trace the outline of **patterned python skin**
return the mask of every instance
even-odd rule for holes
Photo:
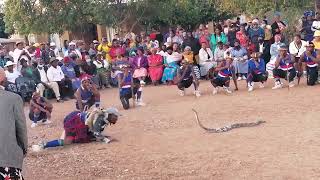
[[[198,114],[196,110],[194,109],[191,110],[195,113],[195,117],[199,126],[207,132],[212,133],[221,133],[229,131],[233,129],[245,127],[252,127],[257,126],[261,124],[266,123],[266,121],[260,121],[249,123],[237,123],[226,126],[219,128],[208,128],[206,127],[200,122]]]

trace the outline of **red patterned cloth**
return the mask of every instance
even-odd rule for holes
[[[92,137],[89,132],[88,128],[85,124],[85,114],[80,112],[81,111],[74,111],[65,117],[64,122],[64,128],[66,136],[66,139],[68,139],[72,141],[74,143],[88,143]]]

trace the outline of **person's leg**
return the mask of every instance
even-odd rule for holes
[[[22,175],[22,170],[18,168],[10,167],[0,167],[0,171],[1,177],[2,180],[24,180],[23,176]]]
[[[74,93],[72,85],[72,81],[68,79],[65,80],[65,85],[67,96],[71,98],[74,98]]]
[[[31,125],[32,129],[33,128],[37,126],[37,122],[41,120],[40,117],[40,115],[41,111],[37,108],[33,108],[35,109],[30,110],[29,117],[32,121],[33,123]]]
[[[45,87],[42,83],[39,83],[37,86],[37,91],[40,95],[42,98],[44,94]]]
[[[57,100],[58,101],[62,100],[61,99],[60,93],[59,86],[57,82],[51,82],[47,84],[49,85],[49,86],[53,91]]]
[[[317,67],[307,67],[307,85],[313,86],[313,84],[314,86],[316,82],[318,78],[318,76]]]
[[[60,82],[55,82],[58,84],[59,88],[60,95],[63,100],[65,97],[67,97],[67,93],[65,87],[64,88],[65,84],[63,81],[58,81]]]
[[[295,76],[296,78],[297,73],[295,69],[294,68],[290,70],[289,71],[289,83],[294,81]],[[287,73],[287,72],[286,71],[286,73]]]
[[[280,78],[285,78],[286,76],[286,72],[282,71],[284,70],[279,69],[275,69],[273,70],[273,74],[275,81],[275,86],[271,89],[278,89],[282,87],[281,81]]]

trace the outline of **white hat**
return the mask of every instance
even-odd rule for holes
[[[73,45],[76,46],[76,43],[75,42],[71,42],[70,41],[69,46]]]
[[[106,113],[111,114],[113,114],[117,116],[122,116],[122,114],[120,114],[117,108],[111,107],[107,109],[106,108]]]
[[[251,22],[254,23],[259,24],[259,20],[257,19],[255,19]]]
[[[12,66],[17,64],[11,61],[7,61],[5,66],[3,67],[7,67]]]
[[[53,42],[50,43],[51,48],[52,46],[56,46],[57,45]]]

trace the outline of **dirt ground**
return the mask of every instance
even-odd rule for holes
[[[189,88],[185,97],[179,97],[176,86],[146,87],[144,93],[144,100],[147,106],[124,111],[118,99],[118,89],[109,89],[101,91],[103,104],[105,107],[114,106],[120,109],[123,115],[116,125],[106,128],[105,133],[118,140],[110,144],[91,143],[74,145],[63,148],[52,149],[37,153],[30,152],[25,161],[24,173],[26,180],[62,180],[66,179],[77,180],[85,180],[98,179],[102,180],[117,179],[200,179],[229,180],[248,179],[257,180],[261,179],[272,180],[301,180],[320,179],[320,125],[319,121],[320,97],[320,86],[307,87],[303,81],[300,86],[290,89],[270,90],[273,84],[271,80],[265,89],[256,89],[251,94],[246,91],[244,82],[241,82],[239,91],[229,96],[222,92],[215,96],[211,95],[211,87],[209,82],[202,82],[200,86],[202,97],[196,99]],[[62,104],[54,103],[53,124],[32,129],[28,129],[30,146],[43,140],[51,140],[59,137],[62,130],[62,121],[65,115],[74,109],[74,101],[69,101]],[[199,113],[200,118],[207,127],[218,127],[237,122],[249,122],[259,120],[268,122],[257,127],[236,129],[226,133],[214,134],[206,133],[197,126],[191,108],[196,109]]]

